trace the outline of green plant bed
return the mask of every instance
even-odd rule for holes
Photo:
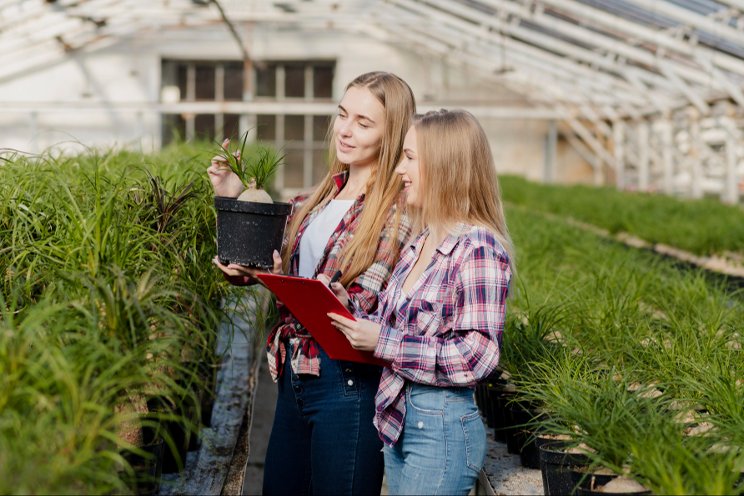
[[[124,425],[159,425],[159,421],[178,422],[195,432],[200,423],[201,389],[208,387],[207,379],[197,379],[204,364],[216,364],[216,327],[221,318],[220,301],[231,289],[210,263],[214,255],[215,222],[211,190],[204,169],[210,158],[185,146],[149,156],[135,153],[93,151],[77,156],[3,156],[0,177],[0,371],[0,493],[130,493],[139,479],[124,455],[143,451],[120,436]],[[135,392],[167,398],[170,409],[157,418],[132,410],[117,410],[117,405]],[[188,362],[181,354],[190,349]]]
[[[741,446],[744,364],[740,354],[744,309],[734,294],[695,271],[679,272],[671,262],[606,241],[589,232],[549,220],[527,209],[506,209],[516,247],[518,274],[509,303],[501,363],[523,396],[541,403],[551,415],[540,426],[550,434],[567,436],[589,448],[593,463],[626,474],[657,493],[734,493],[742,459],[732,446]],[[699,408],[694,427],[683,423],[681,405]],[[691,473],[687,460],[697,456],[710,483]],[[679,455],[672,449],[653,447],[657,444],[679,448]],[[691,442],[689,432],[699,432]],[[728,455],[710,455],[722,450]]]
[[[708,255],[732,252],[744,255],[744,209],[738,206],[726,205],[712,199],[694,200],[681,199],[659,194],[622,192],[610,187],[548,185],[528,181],[518,176],[502,176],[500,180],[505,201],[539,211],[570,217],[605,229],[613,233],[626,232],[652,243],[663,243],[701,255]]]

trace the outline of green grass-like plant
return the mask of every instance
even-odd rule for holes
[[[132,471],[127,453],[143,454],[142,447],[125,440],[125,429],[151,426],[173,451],[173,441],[159,426],[176,421],[194,436],[199,427],[199,399],[212,380],[216,354],[216,330],[222,315],[219,302],[232,290],[210,263],[214,255],[215,222],[211,188],[204,172],[204,146],[181,145],[150,156],[129,152],[89,150],[79,155],[4,155],[0,171],[0,376],[0,493],[132,493],[143,476]],[[158,411],[144,412],[119,408],[137,397],[159,403]]]
[[[219,156],[226,162],[231,171],[237,175],[246,189],[265,190],[269,182],[284,159],[274,148],[255,142],[246,155],[246,147],[249,131],[246,131],[240,138],[236,150],[230,150],[228,140],[224,141],[220,146]]]
[[[660,494],[735,494],[743,457],[734,447],[741,446],[744,375],[741,353],[744,312],[740,294],[706,278],[700,271],[685,270],[648,252],[631,249],[524,207],[509,204],[506,213],[521,265],[508,307],[501,362],[517,385],[521,399],[537,404],[545,414],[536,420],[544,432],[570,435],[575,442],[589,447],[595,464],[625,474]],[[696,424],[685,423],[690,410]],[[694,459],[701,465],[699,474],[694,473]]]

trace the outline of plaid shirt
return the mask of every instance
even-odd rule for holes
[[[291,361],[292,370],[297,374],[320,375],[320,363],[317,342],[286,308],[278,301],[279,323],[268,336],[266,349],[271,376],[276,383],[281,373],[283,364],[287,357],[287,342],[291,345],[292,354]],[[374,260],[371,266],[351,282],[347,288],[353,306],[365,314],[373,312],[377,306],[379,293],[386,285],[396,260],[394,256],[405,244],[410,235],[411,228],[408,218],[402,214],[396,238],[392,221],[395,208],[389,214],[390,223],[383,230]],[[365,194],[361,194],[354,202],[328,240],[324,253],[315,270],[315,274],[326,274],[329,278],[339,269],[340,257],[343,248],[352,237],[359,224],[364,205]],[[314,208],[300,226],[292,248],[289,263],[289,275],[299,275],[299,247],[302,236],[306,229],[332,198]],[[349,173],[341,173],[333,177],[336,185],[335,197],[345,184]],[[305,201],[307,197],[298,197],[292,201],[296,204]]]
[[[375,355],[389,362],[383,373],[376,397],[376,411],[374,423],[382,440],[390,446],[397,441],[403,429],[406,408],[404,391],[407,382],[446,387],[473,386],[495,368],[500,358],[498,343],[504,328],[506,298],[511,277],[508,255],[493,235],[485,228],[460,224],[455,234],[449,235],[435,251],[430,264],[407,296],[402,294],[403,283],[418,258],[426,237],[425,231],[403,252],[385,292],[381,295],[377,312],[371,318],[382,325]]]

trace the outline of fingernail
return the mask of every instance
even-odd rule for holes
[[[273,253],[274,256],[278,256],[279,254],[277,250],[274,250]]]

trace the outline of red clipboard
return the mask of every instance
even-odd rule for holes
[[[362,351],[353,348],[341,331],[333,327],[327,313],[335,313],[348,318],[355,319],[350,311],[344,306],[327,286],[319,280],[299,277],[266,273],[261,273],[256,275],[278,298],[292,313],[317,341],[330,358],[336,360],[342,360],[386,366],[386,362],[374,356],[372,352]]]

